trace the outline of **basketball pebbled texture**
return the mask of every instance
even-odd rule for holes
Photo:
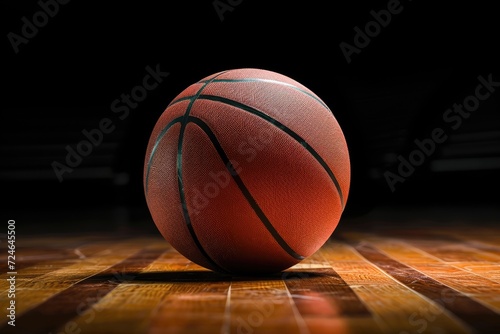
[[[188,87],[175,98],[161,115],[152,131],[146,152],[144,171],[144,187],[147,204],[154,222],[162,235],[177,251],[198,265],[219,272],[240,275],[275,273],[290,267],[316,252],[328,239],[337,227],[348,197],[350,178],[350,166],[348,148],[341,128],[329,108],[310,90],[291,78],[268,70],[245,68],[229,70],[211,75]]]

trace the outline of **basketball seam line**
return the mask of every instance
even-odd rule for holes
[[[179,136],[177,160],[178,182],[182,208],[186,224],[195,243],[204,257],[213,265],[220,270],[224,272],[220,266],[212,259],[208,255],[201,245],[197,238],[191,223],[183,188],[182,177],[182,166],[180,163],[182,155],[182,141],[186,126],[194,120],[198,120],[195,123],[205,132],[218,152],[223,161],[227,160],[230,164],[229,160],[219,143],[216,137],[207,124],[200,119],[189,115],[194,102],[199,98],[217,101],[228,104],[249,112],[273,124],[296,140],[300,144],[318,161],[329,175],[338,191],[342,208],[344,208],[343,197],[339,184],[330,168],[317,152],[302,138],[296,133],[268,115],[254,108],[236,101],[215,96],[201,94],[204,89],[212,82],[266,82],[279,84],[290,87],[307,95],[315,100],[328,110],[330,110],[319,98],[306,91],[288,83],[273,80],[248,78],[246,79],[215,79],[225,72],[221,72],[216,76],[210,79],[199,82],[204,84],[195,95],[180,98],[171,102],[168,107],[176,103],[187,100],[190,101],[183,116],[181,116],[171,121],[160,133],[151,152],[148,164],[148,168],[146,178],[146,193],[148,188],[150,165],[154,154],[159,143],[170,127],[181,121],[181,129]],[[304,259],[304,257],[296,253],[281,237],[271,224],[250,193],[239,176],[234,174],[234,167],[226,164],[227,168],[240,189],[247,200],[273,237],[288,254],[297,259]],[[200,124],[203,124],[206,128],[205,130]],[[207,128],[210,133],[206,132]]]
[[[174,119],[165,126],[161,131],[155,141],[155,143],[152,149],[151,148],[150,156],[148,160],[147,167],[145,182],[145,191],[146,195],[148,193],[149,177],[150,169],[152,160],[158,146],[160,142],[163,137],[172,126],[182,120],[183,116],[181,116]]]
[[[319,97],[314,94],[292,84],[276,80],[271,79],[251,78],[246,78],[242,79],[216,79],[211,82],[229,83],[240,82],[259,82],[272,83],[289,87],[294,89],[302,93],[307,95],[315,100],[328,110],[331,112],[329,108]],[[204,81],[200,81],[197,83],[203,83],[207,81],[205,80]]]
[[[340,185],[334,174],[326,163],[316,151],[310,146],[297,134],[270,116],[256,109],[242,103],[214,95],[202,94],[195,99],[205,99],[215,101],[223,102],[223,103],[231,101],[233,103],[226,103],[234,106],[254,114],[268,121],[273,124],[279,123],[280,124],[279,128],[290,135],[309,151],[322,166],[328,174],[335,186],[340,197],[342,210],[345,208],[345,203]],[[293,85],[275,80],[251,78],[243,79],[218,79],[212,78],[210,82],[267,82],[271,82],[291,87],[309,96],[314,99],[331,112],[327,105],[318,98],[310,93]],[[193,96],[178,98],[180,99],[172,101],[170,105],[183,101],[192,99]],[[197,82],[200,83],[206,83],[209,81],[207,80]],[[245,106],[246,108],[240,107]]]
[[[311,154],[327,173],[332,181],[339,195],[340,203],[343,210],[345,206],[342,189],[341,189],[340,185],[333,172],[328,165],[312,146],[309,145],[301,136],[272,117],[252,107],[234,100],[212,95],[206,95],[200,94],[198,98],[227,104],[248,112],[270,123],[293,138]]]
[[[203,84],[190,101],[181,120],[181,128],[179,134],[177,156],[176,160],[177,172],[177,178],[180,198],[184,220],[192,239],[200,252],[213,267],[224,273],[228,273],[230,272],[221,267],[215,260],[211,258],[201,244],[194,230],[190,217],[186,201],[184,190],[184,186],[182,178],[182,153],[184,133],[187,125],[192,106],[202,92],[210,83],[213,79],[226,72],[221,72],[210,80]]]
[[[148,194],[149,177],[150,169],[152,160],[156,150],[161,140],[171,127],[175,124],[180,122],[184,119],[184,115],[174,119],[165,126],[160,133],[156,140],[150,155],[148,162],[147,170],[146,175],[146,187],[145,193]],[[197,238],[189,220],[189,224],[187,223],[186,216],[183,216],[189,232],[196,246],[199,250],[203,257],[215,268],[224,273],[231,273],[224,269],[213,260],[206,252]],[[184,196],[180,195],[180,203],[184,214],[185,209],[187,212],[187,205],[185,202]],[[176,159],[181,159],[178,155]],[[179,193],[181,190],[179,187]],[[187,217],[189,218],[189,213]],[[179,175],[178,178],[179,181]]]
[[[299,260],[303,260],[305,257],[294,251],[286,242],[274,227],[256,201],[253,197],[241,178],[236,171],[230,160],[221,145],[216,136],[207,124],[199,118],[193,116],[189,116],[190,123],[196,124],[209,138],[221,159],[225,165],[229,173],[235,182],[245,198],[266,228],[281,247],[292,257]]]
[[[295,252],[278,233],[274,228],[265,214],[255,200],[242,180],[236,173],[234,168],[215,135],[204,121],[196,117],[190,116],[189,115],[186,124],[193,123],[200,127],[209,138],[220,157],[242,193],[252,208],[264,225],[279,245],[291,256],[300,260],[304,259],[305,257]],[[168,123],[162,130],[157,138],[149,158],[146,179],[146,194],[148,189],[150,165],[155,152],[162,138],[173,125],[181,121],[185,116],[180,116]],[[182,206],[187,208],[184,197],[183,196]]]

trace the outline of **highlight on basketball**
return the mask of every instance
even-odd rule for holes
[[[288,268],[316,252],[328,239],[338,224],[348,196],[350,177],[349,153],[343,133],[333,113],[318,96],[301,84],[283,75],[267,70],[246,68],[223,71],[207,77],[190,86],[174,98],[160,117],[152,132],[145,159],[144,186],[148,206],[156,225],[167,241],[181,253],[196,263],[210,269],[225,273],[244,274],[276,273]],[[247,142],[253,142],[253,149],[247,148]]]

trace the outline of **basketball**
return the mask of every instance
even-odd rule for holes
[[[252,275],[276,273],[285,270],[313,254],[325,244],[338,225],[348,197],[350,182],[350,165],[348,147],[342,130],[333,113],[317,95],[300,83],[282,74],[263,69],[243,68],[220,72],[206,77],[188,87],[173,99],[161,115],[152,130],[146,150],[143,179],[146,202],[152,218],[161,235],[182,255],[193,262],[210,270],[233,275]]]

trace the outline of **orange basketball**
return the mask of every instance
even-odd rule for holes
[[[348,148],[341,128],[327,105],[309,89],[291,78],[268,70],[244,68],[215,73],[193,84],[180,93],[166,108],[153,129],[146,152],[144,172],[144,187],[147,204],[154,222],[165,239],[179,252],[194,263],[218,272],[241,275],[275,273],[290,267],[316,252],[329,238],[337,226],[347,200],[350,182],[350,166]]]

